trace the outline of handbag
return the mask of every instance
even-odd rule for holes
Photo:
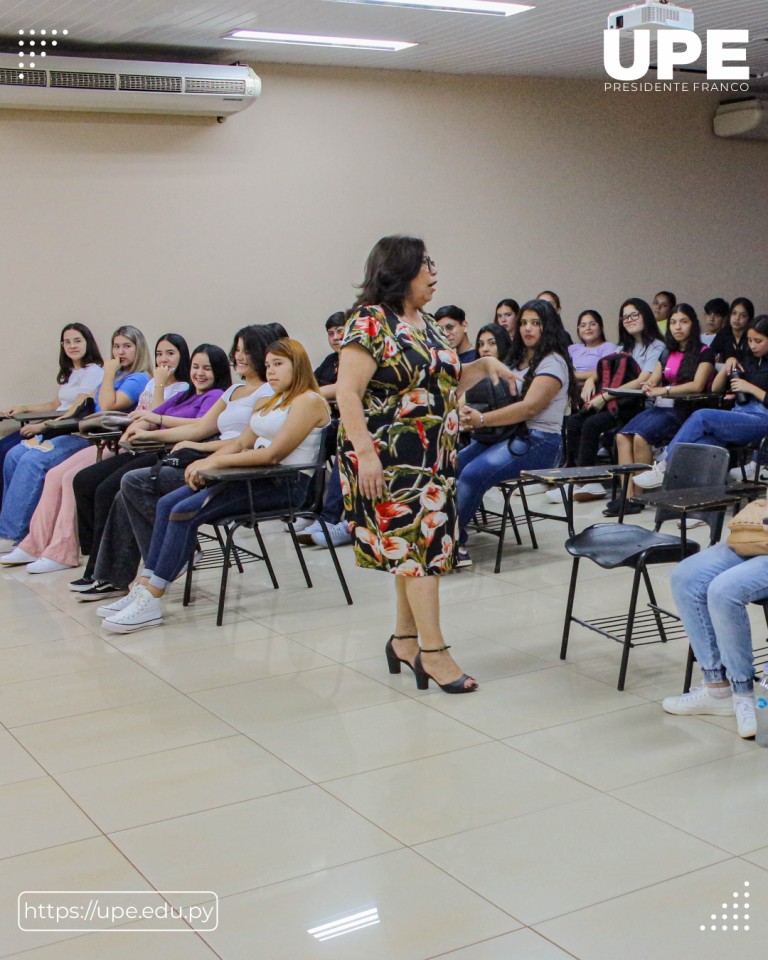
[[[763,523],[763,519],[766,515],[766,499],[759,499],[751,502],[732,519],[727,525],[730,530],[726,545],[741,557],[751,557],[768,555],[768,528]]]
[[[95,399],[87,396],[78,406],[70,417],[46,422],[40,429],[40,434],[45,440],[65,435],[69,435],[78,431],[81,420],[95,413]]]
[[[511,395],[506,381],[500,380],[494,385],[490,377],[486,377],[468,391],[466,395],[466,404],[481,413],[485,413],[506,407],[521,399],[516,395]],[[475,428],[471,434],[472,438],[485,445],[493,445],[516,436],[519,424],[508,424],[510,425],[491,426]]]

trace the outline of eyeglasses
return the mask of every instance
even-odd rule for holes
[[[641,319],[641,314],[635,310],[634,312],[627,314],[622,315],[621,319],[624,323]]]
[[[432,273],[436,272],[436,263],[428,256],[424,256],[421,264],[426,265],[429,272]]]

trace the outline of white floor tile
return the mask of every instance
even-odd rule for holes
[[[75,841],[99,835],[99,830],[55,782],[49,778],[38,778],[10,784],[0,787],[0,859]]]

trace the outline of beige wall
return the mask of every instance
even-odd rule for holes
[[[76,318],[92,325],[104,347],[112,327],[130,321],[154,338],[167,329],[227,347],[235,328],[248,322],[281,320],[318,361],[326,353],[322,324],[327,314],[350,304],[368,249],[381,235],[399,231],[423,235],[439,267],[440,281],[435,306],[452,301],[466,307],[474,328],[490,319],[500,297],[529,298],[546,285],[561,293],[567,324],[587,305],[603,311],[613,332],[618,304],[627,295],[651,296],[665,286],[699,306],[710,296],[750,295],[768,312],[764,227],[768,214],[765,178],[768,144],[716,140],[710,130],[715,101],[706,95],[612,94],[596,83],[461,77],[255,65],[265,84],[259,103],[224,123],[174,118],[0,111],[0,170],[4,330],[0,403],[47,399],[52,396],[59,327]]]

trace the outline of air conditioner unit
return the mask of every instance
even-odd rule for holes
[[[714,132],[718,137],[759,140],[768,140],[768,101],[755,97],[750,97],[742,100],[726,101],[720,103],[714,118]]]
[[[170,114],[224,117],[242,111],[252,104],[261,93],[261,81],[251,68],[242,66],[57,57],[35,57],[33,66],[19,67],[19,57],[12,54],[0,54],[0,107],[22,109]]]

